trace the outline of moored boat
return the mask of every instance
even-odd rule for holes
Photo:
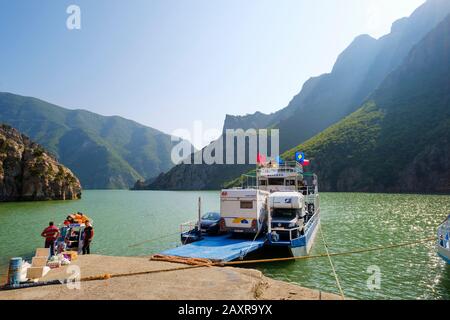
[[[295,257],[308,255],[311,249],[320,225],[320,207],[318,187],[318,179],[316,175],[312,173],[305,173],[301,159],[296,159],[300,161],[285,162],[264,166],[257,171],[258,184],[259,188],[270,192],[268,204],[268,215],[267,246],[277,248],[287,248],[290,255]],[[302,159],[305,155],[301,155]]]
[[[437,251],[438,255],[445,261],[449,264],[450,264],[450,214],[445,221],[439,226],[437,237],[438,235]]]
[[[311,172],[304,173],[304,167],[309,165],[309,161],[304,159],[304,153],[296,153],[296,161],[285,161],[278,159],[267,162],[259,161],[255,175],[245,177],[242,181],[246,181],[245,185],[239,188],[225,189],[221,191],[220,228],[217,235],[204,233],[202,229],[203,219],[201,215],[201,203],[199,199],[198,221],[183,224],[181,228],[181,238],[183,246],[165,251],[162,254],[185,257],[202,258],[224,261],[230,261],[238,258],[243,259],[250,253],[254,253],[259,249],[269,248],[273,251],[287,252],[294,257],[305,256],[309,254],[313,244],[320,225],[320,207],[317,176]],[[248,182],[253,179],[254,185]]]

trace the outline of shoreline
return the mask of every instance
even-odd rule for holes
[[[102,300],[106,299],[111,300],[341,300],[341,297],[335,294],[307,288],[294,284],[269,278],[263,275],[260,271],[253,269],[226,267],[198,267],[190,268],[186,265],[166,262],[150,261],[148,257],[126,257],[91,255],[80,256],[71,265],[52,270],[39,281],[67,280],[75,266],[79,266],[81,280],[79,289],[71,289],[65,284],[52,285],[12,290],[0,290],[0,300]]]
[[[430,193],[426,192],[403,192],[397,191],[393,192],[385,191],[328,191],[321,189],[321,193],[347,194],[362,194],[385,195],[401,195],[434,196],[450,196],[450,192],[434,192]],[[95,191],[112,191],[116,190],[133,191],[143,191],[166,192],[220,192],[222,189],[84,189],[82,190]]]

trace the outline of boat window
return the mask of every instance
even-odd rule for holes
[[[269,185],[274,186],[284,186],[284,179],[282,178],[272,178],[270,179],[269,180]]]
[[[202,218],[204,220],[209,220],[213,221],[221,219],[220,218],[220,214],[215,212],[211,212],[204,214]]]
[[[286,186],[295,186],[295,180],[286,180]]]
[[[272,218],[293,219],[301,214],[301,210],[297,209],[273,209],[272,214]]]
[[[251,201],[241,201],[240,204],[240,208],[243,209],[253,209],[253,202]]]
[[[260,183],[261,186],[267,186],[267,180],[261,180]]]

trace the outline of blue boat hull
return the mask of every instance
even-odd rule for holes
[[[450,264],[450,251],[446,249],[439,246],[438,249],[438,255],[448,264]]]
[[[298,246],[295,242],[292,246],[289,247],[293,257],[298,257],[305,256],[309,255],[316,237],[320,224],[320,218],[318,218],[312,225],[308,230],[303,238],[304,240],[299,243]]]

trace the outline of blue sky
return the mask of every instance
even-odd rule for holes
[[[0,54],[0,90],[36,97],[70,108],[82,108],[105,115],[119,115],[170,133],[179,128],[192,129],[194,120],[202,120],[205,128],[221,128],[226,114],[241,115],[258,111],[269,113],[285,107],[309,77],[330,71],[338,55],[357,35],[365,33],[378,37],[389,32],[392,21],[409,14],[425,0],[150,0],[121,1],[117,0],[39,0],[0,0],[0,38],[2,42]],[[81,9],[81,30],[67,30],[66,25],[66,7],[76,3]]]

